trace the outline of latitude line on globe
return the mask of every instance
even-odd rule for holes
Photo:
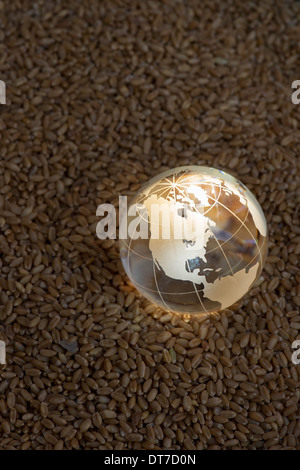
[[[156,291],[152,289],[148,288],[146,288],[141,284],[136,281],[134,283],[144,289],[149,291],[150,292],[156,293]],[[257,253],[250,261],[247,265],[243,267],[243,270],[246,270],[249,265],[256,259],[257,255]],[[181,295],[180,293],[176,292],[163,292],[161,291],[162,294]],[[187,291],[189,292],[185,292],[185,294],[191,294],[195,292],[195,291]],[[198,292],[203,292],[203,289],[200,289],[196,291]],[[266,239],[264,239],[263,246],[266,242]],[[134,253],[138,256],[143,257],[141,256],[135,252]],[[147,258],[148,261],[151,261],[150,257],[149,259]],[[193,281],[188,281],[191,282]],[[213,284],[212,282],[211,284]]]
[[[240,271],[245,270],[246,270],[251,263],[256,259],[258,254],[256,254]],[[160,293],[165,294],[180,295],[182,295],[177,292],[162,292]],[[156,291],[152,289],[148,288],[145,289],[149,291],[155,293]],[[137,285],[138,285],[144,289],[145,287],[141,284],[135,281]],[[185,294],[192,294],[195,292],[193,291],[187,291],[189,292],[185,292]],[[200,289],[196,292],[202,292],[203,290],[204,289]],[[265,238],[262,246],[266,243],[266,238]],[[152,260],[150,258],[146,258],[150,261]],[[137,254],[138,253],[135,253],[139,256],[141,256]],[[212,284],[214,283],[210,283],[208,284]],[[191,282],[193,281],[188,281]]]
[[[134,285],[135,284],[146,290],[150,292],[156,293],[156,291],[152,289],[148,288],[144,288],[146,287],[136,281],[134,281]],[[194,285],[194,291],[188,291],[184,293],[186,294],[190,294],[199,292],[203,292],[203,289],[196,290]],[[242,268],[244,270],[246,270],[249,265],[256,259],[257,255],[255,255],[247,265]],[[160,291],[162,295],[163,294],[180,295],[182,295],[180,293],[176,292],[164,292]],[[149,258],[147,258],[148,261],[152,261],[153,264],[153,262],[154,261]],[[142,257],[142,256],[135,252],[134,253],[138,256]],[[194,284],[193,281],[188,281],[191,282]],[[265,239],[263,243],[264,245],[265,241]]]
[[[153,289],[147,288],[138,282],[136,280],[134,283],[142,288],[154,293],[158,292]],[[193,281],[188,281],[191,282],[193,282],[192,283],[194,287],[194,291],[185,292],[185,294],[191,294],[200,292],[204,292],[204,290],[202,289],[196,290],[195,286]],[[257,256],[256,254],[247,265],[242,268],[244,270],[246,270],[249,265],[254,261]],[[161,292],[160,290],[160,294],[164,294],[181,295],[176,292]],[[153,259],[147,258],[145,259],[147,259],[153,263]],[[135,252],[132,253],[134,253],[138,256],[141,257],[143,257],[142,256]],[[129,260],[128,261],[128,268],[130,272]],[[229,262],[228,262],[230,269],[231,267],[231,266]],[[127,258],[129,257],[129,253],[128,252]],[[163,299],[162,299],[164,303],[165,303]],[[265,239],[264,242],[262,243],[265,243]],[[130,251],[130,246],[129,249]],[[158,285],[157,288],[158,290]]]
[[[227,243],[233,238],[244,225],[244,223],[246,220],[248,216],[249,212],[249,208],[247,205],[247,212],[242,224],[240,224],[240,226],[238,228],[227,240],[220,244],[220,247],[224,246]],[[133,251],[131,252],[142,258],[147,260],[151,261],[152,258],[149,258],[145,256],[141,255],[134,250],[130,250]],[[219,247],[216,247],[209,250],[205,253],[208,254],[219,249]],[[126,240],[123,240],[124,243],[128,249],[130,249],[129,245],[126,242]],[[148,223],[148,221],[141,216],[141,219],[146,222]],[[204,213],[207,214],[205,213],[210,212],[208,211]],[[253,260],[255,258],[254,256]]]

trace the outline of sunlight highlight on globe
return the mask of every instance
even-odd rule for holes
[[[218,169],[200,166],[188,166],[169,170],[155,177],[142,187],[131,202],[132,209],[122,216],[121,222],[126,224],[129,234],[127,239],[120,240],[120,252],[123,265],[128,276],[137,289],[148,299],[165,310],[180,313],[204,315],[229,307],[243,297],[259,277],[264,264],[267,252],[267,224],[261,208],[254,196],[242,183],[232,176]]]

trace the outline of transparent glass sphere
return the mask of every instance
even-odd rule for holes
[[[169,170],[153,178],[141,188],[121,217],[122,233],[127,233],[127,238],[120,239],[120,253],[124,268],[131,281],[144,296],[163,309],[174,312],[201,315],[227,308],[243,297],[259,277],[264,264],[267,252],[267,224],[261,208],[255,197],[242,183],[232,176],[220,170],[202,166],[187,166]]]

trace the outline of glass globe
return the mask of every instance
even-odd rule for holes
[[[252,193],[237,179],[221,170],[202,166],[187,166],[169,170],[155,177],[142,187],[131,202],[131,206],[121,217],[121,233],[127,233],[127,238],[120,239],[120,253],[125,271],[136,288],[148,299],[165,310],[174,312],[201,315],[227,308],[243,297],[259,277],[264,264],[267,252],[267,225],[262,209]]]

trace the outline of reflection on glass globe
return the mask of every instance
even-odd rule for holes
[[[168,311],[192,314],[205,314],[229,307],[245,295],[259,276],[263,267],[267,251],[267,225],[261,207],[251,192],[234,177],[220,170],[199,166],[188,166],[169,170],[155,177],[142,187],[131,202],[131,208],[120,222],[128,227],[128,238],[120,241],[120,254],[126,272],[132,282],[145,297],[160,307]]]

